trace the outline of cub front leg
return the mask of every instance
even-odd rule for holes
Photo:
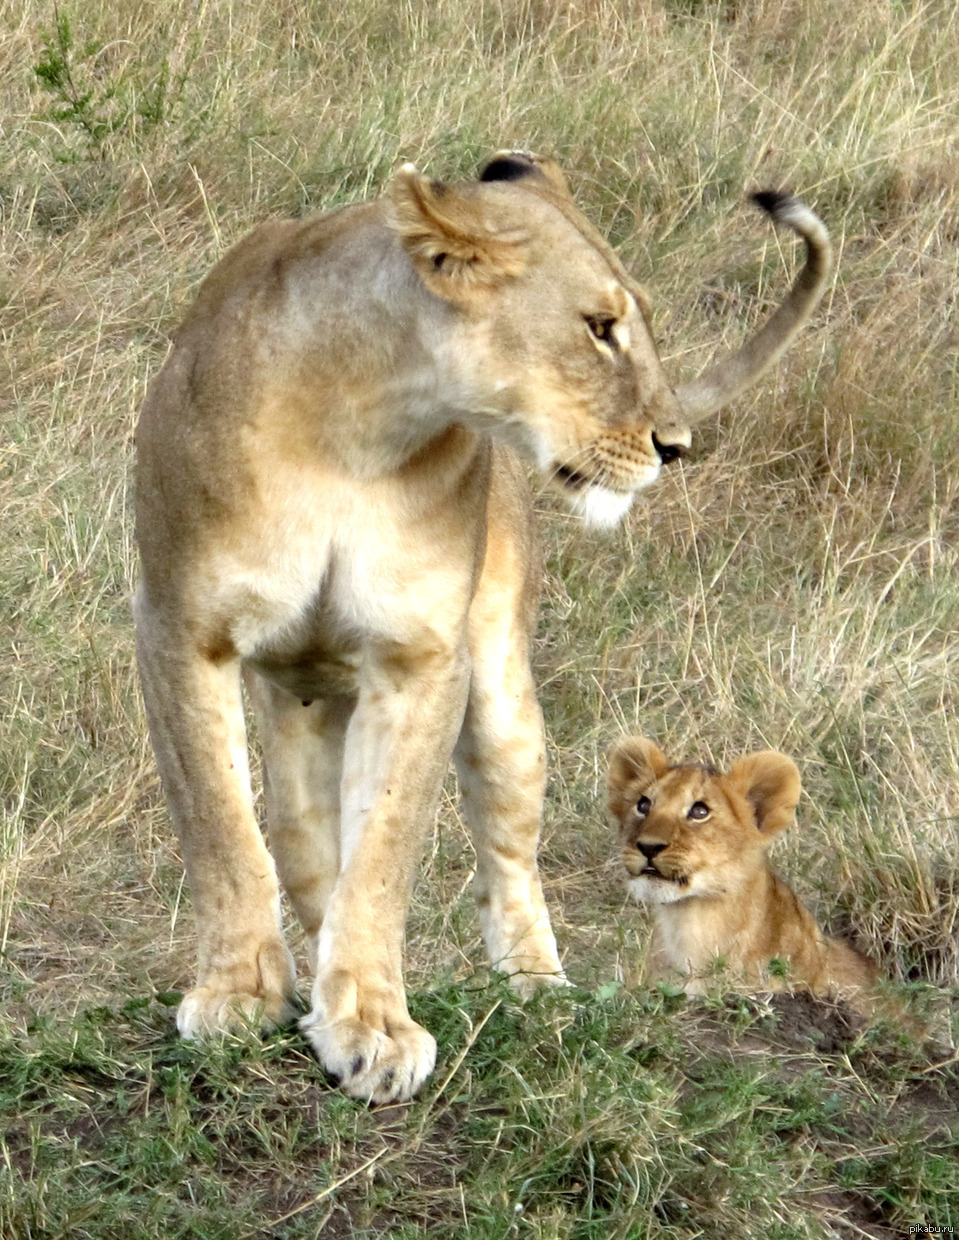
[[[181,846],[196,917],[199,955],[197,984],[183,996],[176,1022],[183,1037],[223,1031],[253,1022],[265,1028],[291,1018],[294,968],[281,931],[277,878],[253,811],[238,663],[234,660],[218,663],[192,647],[179,633],[168,634],[140,601],[137,606],[137,654],[150,731],[166,798]]]
[[[408,1015],[403,976],[403,942],[410,891],[423,837],[435,810],[442,780],[463,715],[468,679],[465,652],[399,660],[368,674],[347,730],[342,781],[341,871],[316,942],[317,967],[311,1011],[300,1023],[322,1064],[350,1095],[375,1102],[403,1100],[415,1095],[435,1065],[436,1046],[433,1037]]]

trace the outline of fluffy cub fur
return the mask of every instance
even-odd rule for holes
[[[866,1015],[876,1010],[878,972],[872,963],[846,943],[826,936],[790,886],[772,872],[766,852],[775,838],[792,823],[801,788],[799,772],[790,758],[771,750],[740,757],[726,774],[701,765],[671,765],[654,741],[637,737],[620,741],[611,756],[608,784],[610,809],[620,824],[622,856],[631,895],[652,907],[654,930],[651,970],[657,979],[682,977],[687,993],[702,993],[718,960],[746,986],[767,990],[800,989],[842,997]]]

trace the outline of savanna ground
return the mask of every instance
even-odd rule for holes
[[[639,1238],[901,1236],[913,1228],[959,1228],[959,1082],[949,1048],[959,967],[955,849],[959,775],[959,409],[956,298],[959,257],[959,17],[951,0],[400,0],[63,4],[0,0],[2,315],[0,873],[0,1234],[5,1240],[287,1237]],[[746,189],[784,184],[801,191],[831,225],[840,266],[832,292],[784,364],[698,435],[694,458],[667,475],[614,534],[584,533],[545,496],[540,501],[548,567],[536,657],[550,740],[551,776],[542,855],[549,897],[574,991],[520,1007],[486,974],[469,890],[470,851],[451,784],[413,903],[408,962],[414,1012],[440,1039],[438,1073],[414,1105],[369,1111],[331,1091],[295,1031],[201,1047],[175,1041],[171,1008],[193,967],[190,908],[146,739],[131,655],[131,444],[137,407],[198,280],[227,246],[268,214],[310,212],[377,192],[402,158],[452,179],[504,144],[555,152],[581,201],[651,291],[667,369],[684,378],[739,338],[778,300],[801,255],[744,203]],[[831,930],[853,935],[932,1021],[938,1042],[926,1046],[808,999],[686,1001],[631,985],[646,937],[640,910],[625,907],[602,803],[603,751],[622,729],[647,731],[673,753],[724,762],[752,747],[779,746],[798,760],[806,785],[798,823],[776,857]]]

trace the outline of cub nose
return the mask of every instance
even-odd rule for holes
[[[666,845],[662,843],[645,843],[641,840],[636,842],[639,850],[649,862],[665,849]]]
[[[674,442],[666,443],[662,442],[655,433],[652,436],[652,443],[663,464],[667,464],[682,456],[687,452],[688,445]]]

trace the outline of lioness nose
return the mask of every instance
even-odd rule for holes
[[[654,433],[652,437],[652,443],[662,462],[667,464],[685,454],[688,445],[677,443],[663,443]]]
[[[662,843],[649,843],[638,840],[637,846],[646,859],[650,861],[665,849],[666,845]]]

